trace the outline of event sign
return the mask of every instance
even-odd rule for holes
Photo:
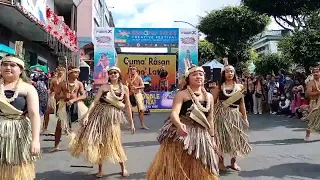
[[[172,105],[174,96],[176,92],[172,91],[173,92],[164,92],[161,91],[157,92],[149,92],[145,93],[145,105],[150,109],[172,109]]]
[[[109,67],[115,65],[115,57],[114,36],[114,28],[110,28],[100,27],[95,29],[94,34],[94,41],[93,39],[94,47],[94,81],[95,85],[99,85],[107,83],[108,75],[107,71]]]
[[[115,28],[115,46],[118,47],[178,47],[179,39],[179,29],[177,28]]]
[[[122,73],[121,74],[123,79],[127,79],[128,77],[128,67],[130,64],[136,66],[139,74],[142,75],[145,73],[149,75],[152,79],[151,84],[154,86],[158,86],[160,81],[159,72],[163,65],[165,69],[168,73],[168,82],[169,86],[176,83],[176,56],[174,55],[138,55],[122,54],[118,54],[117,66],[119,67]]]
[[[178,66],[179,68],[178,73],[179,71],[179,78],[185,71],[185,65],[186,61],[188,61],[193,64],[198,65],[198,30],[196,29],[179,29],[179,58],[178,56],[179,61],[177,62],[179,62]]]

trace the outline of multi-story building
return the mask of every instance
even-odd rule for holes
[[[257,35],[253,44],[253,48],[259,55],[263,55],[275,53],[279,53],[278,47],[278,43],[284,36],[289,34],[290,32],[287,30],[269,30],[267,31],[266,31]]]
[[[79,15],[77,19],[77,34],[79,43],[79,47],[81,55],[81,60],[85,61],[86,63],[90,65],[92,71],[93,69],[93,47],[92,40],[94,32],[94,28],[99,27],[115,27],[111,11],[107,8],[106,0],[83,0],[78,7],[78,13]]]
[[[76,4],[78,0],[4,0],[0,0],[0,44],[14,49],[17,41],[23,41],[24,59],[29,62],[30,65],[40,64],[49,66],[49,70],[53,70],[58,64],[59,57],[68,57],[69,62],[76,64],[74,56],[78,49],[78,44],[77,37],[75,33],[76,29],[76,22],[77,8]]]

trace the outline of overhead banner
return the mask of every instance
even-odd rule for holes
[[[107,83],[108,78],[108,74],[107,71],[109,67],[115,65],[115,57],[114,36],[114,28],[113,28],[100,27],[95,29],[94,33],[94,37],[93,41],[94,45],[94,81],[95,85],[99,85]]]
[[[174,96],[176,92],[149,92],[145,93],[145,104],[148,108],[152,110],[153,109],[172,109],[172,105]]]
[[[151,78],[151,82],[153,87],[155,87],[159,86],[160,77],[159,76],[159,72],[162,66],[164,66],[164,68],[168,73],[168,82],[169,86],[176,83],[176,56],[174,55],[138,55],[122,54],[118,54],[117,61],[117,66],[121,69],[122,75],[122,77],[125,81],[128,77],[128,68],[129,64],[133,65],[137,67],[137,70],[140,75],[144,75],[144,73],[148,74]]]
[[[186,29],[182,28],[184,29],[179,29],[179,51],[178,55],[179,55],[178,59],[179,59],[178,69],[179,77],[185,72],[185,65],[186,61],[188,61],[192,64],[198,65],[198,30],[196,29]]]
[[[179,29],[177,28],[115,28],[115,46],[118,47],[178,47],[179,39]]]

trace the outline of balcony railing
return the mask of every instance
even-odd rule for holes
[[[69,28],[69,26],[64,23],[63,18],[62,18],[55,14],[53,10],[51,8],[47,7],[46,12],[46,17],[47,19],[45,23],[41,21],[28,11],[20,4],[20,0],[0,0],[0,2],[5,2],[10,1],[10,5],[12,2],[15,7],[21,12],[32,21],[33,21],[39,25],[48,33],[48,43],[51,48],[57,50],[55,51],[61,52],[62,48],[64,52],[65,51],[67,50],[61,46],[62,44],[68,49],[73,52],[77,51],[78,49],[78,42],[77,37],[74,31]]]

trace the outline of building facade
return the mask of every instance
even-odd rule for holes
[[[0,19],[0,44],[14,49],[17,41],[23,42],[23,57],[30,66],[38,64],[47,65],[50,71],[53,71],[59,63],[58,60],[61,57],[67,57],[69,62],[74,64],[76,60],[74,56],[78,50],[78,45],[77,38],[75,33],[76,29],[76,14],[77,8],[73,0],[0,0],[0,10],[1,14]]]
[[[285,36],[290,34],[291,33],[287,30],[270,30],[266,31],[257,35],[253,44],[253,48],[258,54],[262,56],[264,55],[276,53],[280,53],[278,49],[278,42]]]
[[[93,71],[93,47],[92,40],[95,27],[115,27],[111,11],[109,10],[105,0],[83,0],[78,7],[78,13],[79,15],[77,19],[77,35],[79,44],[80,54],[80,59],[86,62],[91,68]]]

